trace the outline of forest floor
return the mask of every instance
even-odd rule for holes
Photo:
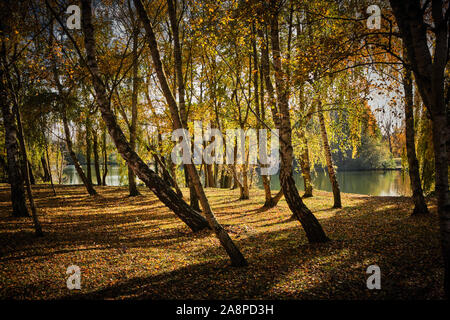
[[[250,200],[239,201],[239,190],[207,189],[207,194],[218,219],[226,228],[249,262],[246,268],[231,267],[226,254],[211,231],[204,231],[194,234],[147,189],[141,188],[141,196],[129,198],[126,187],[96,187],[100,195],[89,197],[82,186],[56,186],[57,196],[53,196],[49,185],[34,186],[36,200],[45,233],[43,238],[35,238],[30,218],[14,218],[10,216],[9,187],[5,184],[0,184],[0,299],[235,299],[443,299],[443,272],[438,235],[438,223],[435,200],[428,201],[433,215],[429,217],[410,217],[412,206],[407,197],[378,197],[349,194],[342,194],[343,209],[332,209],[332,193],[316,190],[313,198],[305,199],[305,203],[314,213],[332,241],[324,244],[309,245],[299,222],[290,220],[291,214],[284,199],[273,209],[261,210],[264,198],[263,190],[251,189]],[[374,263],[381,268],[381,290],[368,290],[366,268]],[[81,290],[68,290],[66,270],[72,264],[81,268]]]

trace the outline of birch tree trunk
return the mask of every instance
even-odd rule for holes
[[[196,189],[189,174],[187,167],[183,165],[185,176],[185,180],[187,185],[189,189],[189,202],[191,207],[195,210],[200,211],[199,198],[197,194]],[[192,142],[192,149],[194,145]],[[193,149],[191,151],[193,153]]]
[[[430,113],[432,122],[433,143],[435,158],[435,188],[437,197],[442,249],[445,272],[444,287],[447,298],[450,298],[450,195],[448,177],[448,158],[447,143],[450,133],[450,124],[448,120],[448,111],[445,104],[444,89],[444,71],[448,61],[449,39],[448,12],[444,18],[442,0],[431,0],[431,14],[434,26],[433,30],[435,38],[433,56],[430,51],[427,35],[428,29],[428,24],[424,22],[424,11],[421,7],[421,1],[417,0],[402,1],[398,0],[389,0],[406,48],[408,60],[411,65],[415,80],[419,90],[422,100]]]
[[[56,196],[56,192],[53,181],[53,175],[52,173],[50,160],[48,150],[48,144],[46,136],[44,132],[44,141],[45,147],[46,161],[49,172],[49,177],[50,181],[54,196]],[[58,167],[58,165],[56,162],[56,167]],[[58,160],[59,159],[55,160],[58,161]]]
[[[41,162],[44,173],[42,178],[43,182],[49,182],[50,180],[50,176],[49,171],[44,155],[42,155],[41,158]]]
[[[93,185],[92,179],[91,156],[92,152],[91,133],[91,122],[89,118],[90,116],[89,111],[86,116],[86,121],[85,123],[86,129],[86,176],[87,180],[90,185]]]
[[[341,199],[339,185],[337,179],[334,169],[333,164],[330,147],[326,130],[325,122],[323,113],[321,100],[318,104],[318,115],[320,124],[322,140],[323,144],[324,150],[330,182],[332,187],[334,202],[333,208],[342,208]]]
[[[413,215],[429,214],[428,209],[423,194],[420,177],[418,160],[416,156],[415,145],[414,119],[413,108],[413,91],[411,70],[408,66],[404,66],[403,83],[405,98],[404,106],[405,110],[405,115],[406,147],[411,188],[413,192],[412,198],[414,205]]]
[[[199,176],[195,166],[192,164],[185,164],[185,168],[187,168],[190,178],[194,186],[200,202],[203,212],[207,219],[210,227],[212,228],[220,242],[228,254],[233,266],[246,266],[248,263],[238,248],[231,239],[226,231],[217,221],[201,184]],[[163,68],[155,36],[147,14],[140,0],[134,0],[135,5],[140,19],[143,24],[146,31],[148,44],[151,53],[154,66],[158,79],[167,102],[172,116],[172,120],[176,129],[181,129],[183,126],[178,107],[167,81]],[[168,0],[169,15],[173,21],[173,6],[171,10],[171,0]],[[178,37],[178,34],[173,34],[174,39]],[[89,1],[83,0],[83,4]]]
[[[74,164],[76,170],[86,189],[89,195],[96,195],[97,193],[93,187],[92,183],[90,183],[83,170],[74,151],[73,152],[73,147],[66,113],[65,106],[62,106],[61,113],[63,124],[65,136],[65,140],[68,151],[71,158]]]
[[[33,172],[32,166],[30,161],[28,159],[27,162],[27,168],[28,168],[27,170],[30,182],[31,185],[35,185],[36,183],[36,182]]]
[[[249,198],[248,176],[248,166],[245,162],[242,166],[242,183],[239,184],[240,188],[240,196],[239,200],[248,200]]]
[[[174,73],[176,80],[174,84],[178,90],[178,100],[179,116],[183,127],[187,128],[188,115],[186,111],[185,98],[185,86],[182,68],[182,51],[179,39],[179,24],[176,12],[176,0],[167,0],[168,10],[173,42],[174,66],[175,71]],[[193,182],[187,169],[185,167],[185,177],[186,183],[189,188],[190,196],[190,205],[195,210],[200,210],[199,201],[199,197]]]
[[[256,32],[254,24],[252,27],[252,41],[253,57],[255,70],[258,70],[254,74],[253,80],[254,84],[255,99],[256,107],[256,114],[258,118],[257,125],[257,138],[259,142],[259,131],[262,127],[261,122],[265,122],[265,116],[264,87],[264,81],[263,68],[259,65],[258,61],[258,57],[256,43]],[[276,206],[283,195],[282,189],[272,198],[270,183],[270,178],[266,175],[261,175],[262,182],[264,187],[265,201],[263,208],[272,208]]]
[[[108,172],[108,160],[107,147],[106,132],[106,128],[102,133],[102,149],[103,167],[102,182],[102,186],[106,186],[106,179]]]
[[[194,231],[198,231],[208,227],[208,223],[205,218],[195,211],[188,205],[154,172],[149,168],[130,146],[115,117],[110,107],[105,87],[101,79],[96,57],[96,44],[94,36],[94,31],[92,23],[92,10],[90,0],[82,0],[82,27],[84,35],[84,41],[87,53],[87,64],[92,74],[92,80],[96,94],[97,102],[101,112],[102,117],[106,125],[110,135],[114,142],[118,151],[133,171],[160,200]]]
[[[317,243],[329,241],[329,239],[325,234],[320,224],[316,218],[303,202],[296,187],[292,172],[293,154],[292,141],[291,136],[292,132],[290,120],[288,97],[288,92],[286,86],[286,76],[282,68],[281,55],[279,42],[278,19],[277,13],[273,12],[268,15],[270,20],[270,36],[272,45],[273,63],[274,67],[278,108],[273,104],[271,108],[274,121],[280,133],[280,154],[281,158],[280,179],[282,190],[290,209],[303,226],[307,237],[310,243]],[[268,54],[266,51],[265,68],[266,86],[268,89],[271,87],[268,69]]]
[[[0,72],[0,102],[2,110],[4,129],[5,127],[5,146],[7,153],[8,179],[11,186],[12,215],[16,217],[28,217],[29,213],[26,205],[24,185],[24,179],[20,168],[19,149],[17,139],[17,130],[12,112],[6,96],[6,89],[4,86],[4,81],[3,69]]]
[[[303,145],[299,161],[301,168],[302,177],[304,182],[304,187],[305,191],[302,197],[303,198],[313,197],[313,188],[312,184],[310,164],[309,153],[308,142],[303,128],[300,128],[299,132],[299,136],[300,140]]]
[[[98,145],[98,137],[97,132],[92,132],[93,136],[93,146],[94,162],[94,166],[96,175],[97,185],[100,186],[102,185],[102,182],[100,168],[99,156]]]
[[[134,152],[136,149],[137,129],[137,125],[138,109],[137,102],[139,86],[138,69],[138,55],[137,53],[139,29],[137,25],[133,31],[133,45],[132,49],[133,59],[132,99],[131,106],[131,122],[129,130],[130,132],[130,147]],[[136,196],[140,195],[136,185],[136,178],[134,173],[132,169],[128,166],[128,174],[129,192],[129,196]]]
[[[25,181],[25,185],[30,205],[35,232],[36,236],[41,237],[44,235],[43,233],[41,224],[37,215],[37,211],[31,187],[30,174],[29,166],[23,133],[23,129],[21,121],[20,113],[17,105],[15,105],[14,110],[16,115],[18,132],[19,143],[22,155],[22,159],[25,175],[24,174]]]
[[[160,158],[156,150],[150,145],[148,146],[147,147],[148,151],[152,152],[154,159],[155,163],[155,167],[156,169],[158,165],[161,168],[162,174],[165,181],[168,181],[171,186],[173,186],[178,196],[183,197],[183,196],[182,192],[177,183],[174,167],[169,162],[168,164],[169,168],[168,170],[164,161],[163,157]]]
[[[67,116],[66,110],[66,106],[63,101],[60,112],[63,124],[66,145],[70,156],[74,164],[75,168],[87,191],[91,195],[96,195],[97,193],[93,187],[84,173],[76,155],[73,148]],[[56,64],[55,58],[56,57],[52,56],[52,62],[53,76],[55,84],[57,88],[58,94],[61,100],[66,98],[62,85],[59,78],[58,70]],[[50,43],[52,42],[53,36],[51,33],[50,38]],[[53,30],[50,31],[53,32]]]

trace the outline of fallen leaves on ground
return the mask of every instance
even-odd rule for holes
[[[299,222],[289,219],[291,214],[284,199],[274,209],[262,210],[264,195],[262,190],[251,190],[250,200],[238,200],[239,190],[205,189],[218,219],[249,261],[247,268],[231,268],[226,254],[210,230],[193,233],[146,188],[140,189],[142,196],[128,197],[126,187],[96,187],[99,196],[89,197],[82,186],[56,186],[57,196],[53,196],[49,186],[39,185],[34,187],[36,202],[45,233],[45,238],[35,238],[31,218],[14,218],[10,216],[9,187],[4,184],[0,186],[0,298],[37,299],[243,299],[443,299],[443,271],[438,234],[438,223],[435,200],[429,201],[431,217],[411,217],[412,207],[410,199],[403,197],[377,197],[348,194],[342,194],[343,209],[332,209],[332,193],[315,191],[315,197],[304,199],[307,205],[316,216],[332,241],[324,244],[308,244],[305,234]],[[81,290],[68,290],[66,286],[66,270],[72,264],[81,268]],[[368,290],[366,268],[373,263],[381,267],[381,290]]]

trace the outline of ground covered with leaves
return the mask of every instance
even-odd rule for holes
[[[204,231],[194,234],[146,188],[141,189],[142,196],[129,198],[126,187],[97,187],[99,196],[89,197],[82,186],[56,186],[57,196],[53,196],[49,186],[39,185],[34,188],[36,200],[45,233],[45,238],[35,238],[30,218],[14,218],[10,216],[9,187],[4,184],[0,186],[0,298],[31,299],[326,299],[443,299],[443,272],[438,233],[438,222],[435,202],[430,199],[429,204],[432,213],[430,217],[411,217],[412,205],[407,197],[377,197],[347,194],[342,195],[343,209],[332,209],[332,193],[315,191],[315,196],[305,200],[332,241],[324,244],[309,245],[299,222],[290,220],[291,214],[284,199],[272,210],[260,210],[264,200],[262,190],[251,190],[250,200],[239,201],[239,190],[207,189],[207,194],[218,219],[226,228],[249,262],[246,268],[231,268],[226,254],[211,231]],[[366,286],[366,268],[374,263],[381,268],[381,290],[368,290]],[[66,286],[66,270],[72,264],[81,268],[81,290],[68,290]]]

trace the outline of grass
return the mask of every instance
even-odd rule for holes
[[[133,198],[127,197],[127,189],[123,187],[97,187],[99,196],[89,197],[82,186],[57,186],[57,196],[53,196],[48,185],[39,185],[34,187],[36,201],[46,235],[42,238],[34,238],[31,218],[14,218],[10,216],[9,187],[4,184],[0,186],[0,298],[27,299],[268,299],[443,299],[443,267],[438,236],[438,223],[435,200],[428,202],[432,213],[430,217],[411,217],[412,205],[406,197],[378,197],[349,194],[342,194],[343,209],[332,209],[332,193],[315,191],[315,197],[304,199],[332,241],[325,244],[309,245],[299,222],[289,220],[291,214],[284,199],[275,208],[264,211],[260,209],[264,201],[262,190],[251,189],[250,200],[238,201],[238,190],[207,189],[207,194],[218,219],[225,227],[248,260],[249,266],[245,268],[231,268],[226,254],[210,230],[194,234],[146,188],[139,189],[143,195]],[[366,268],[374,263],[381,267],[381,290],[368,290],[366,286]],[[66,270],[71,264],[81,267],[81,290],[68,290],[66,286]]]

